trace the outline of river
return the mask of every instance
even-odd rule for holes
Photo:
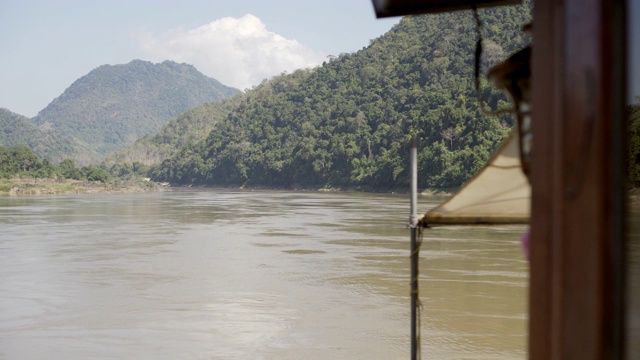
[[[0,198],[0,359],[406,359],[409,355],[409,241],[407,196],[352,193],[219,190],[181,190],[169,192],[134,194],[103,194]],[[518,240],[524,226],[444,227],[425,230],[421,253],[422,353],[425,359],[518,359],[526,357],[527,262],[522,257]],[[434,206],[439,198],[421,197],[421,211]]]

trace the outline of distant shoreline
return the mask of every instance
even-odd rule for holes
[[[0,196],[28,196],[74,194],[109,193],[133,193],[148,192],[171,191],[171,189],[225,189],[248,190],[302,191],[323,192],[356,192],[390,194],[407,194],[409,190],[393,189],[381,189],[377,190],[358,188],[331,188],[315,187],[293,188],[284,188],[261,186],[230,186],[178,185],[172,186],[167,183],[159,183],[143,180],[118,180],[105,183],[96,181],[68,180],[24,178],[15,178],[11,179],[0,179]],[[423,190],[419,195],[427,195],[448,196],[455,192],[451,189]]]
[[[50,195],[73,194],[108,193],[130,193],[149,192],[166,191],[166,187],[160,184],[148,181],[140,180],[118,180],[106,183],[95,181],[69,180],[45,179],[23,178],[13,179],[0,179],[0,196],[27,196]]]
[[[116,194],[172,191],[172,189],[218,189],[253,190],[298,191],[323,192],[358,192],[386,194],[408,194],[408,191],[392,190],[382,190],[374,191],[370,189],[352,188],[348,189],[342,188],[318,188],[314,187],[289,189],[288,188],[239,186],[227,186],[179,185],[171,186],[167,183],[158,183],[142,179],[136,180],[117,180],[105,183],[97,181],[67,180],[23,178],[16,178],[12,179],[0,179],[0,196],[31,196],[77,194]],[[419,195],[448,197],[455,193],[457,189],[425,189]],[[627,190],[627,199],[632,203],[640,203],[640,188],[632,188]]]
[[[261,186],[243,186],[221,185],[172,185],[171,188],[176,189],[220,189],[256,191],[270,190],[277,191],[290,191],[313,192],[353,192],[377,194],[409,194],[409,190],[397,188],[389,189],[375,189],[359,187],[348,188],[336,187],[329,187],[315,186],[288,188],[288,187]],[[450,196],[459,189],[454,189],[448,188],[446,189],[425,189],[418,195],[433,196]]]

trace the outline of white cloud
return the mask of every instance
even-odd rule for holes
[[[286,71],[290,72],[296,69],[316,66],[325,59],[327,55],[316,51],[294,40],[289,40],[278,34],[268,31],[264,23],[254,15],[248,14],[238,19],[230,17],[223,18],[191,30],[179,29],[160,34],[146,32],[138,35],[141,51],[148,60],[157,61],[170,60],[192,64],[206,75],[216,79],[224,84],[244,90],[258,84],[264,79]]]

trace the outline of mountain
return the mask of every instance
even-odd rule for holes
[[[483,165],[514,123],[511,116],[487,117],[480,111],[474,85],[474,63],[476,28],[471,11],[405,17],[387,33],[356,53],[340,55],[316,68],[278,76],[247,92],[243,101],[203,141],[185,148],[149,171],[153,179],[178,184],[188,184],[298,188],[332,187],[371,190],[405,188],[409,183],[407,143],[412,136],[417,137],[420,147],[420,188],[442,188],[459,186]],[[520,28],[531,20],[532,2],[526,1],[523,5],[481,10],[484,42],[483,69],[525,46],[529,40]],[[511,107],[503,93],[482,79],[482,98],[493,108]]]
[[[219,100],[237,94],[239,90],[223,85],[216,80],[207,77],[190,65],[167,61],[157,64],[139,60],[135,60],[123,65],[105,65],[98,67],[76,81],[36,116],[31,120],[43,130],[51,129],[67,138],[74,148],[81,149],[82,156],[73,159],[81,163],[101,160],[108,154],[134,142],[138,138],[157,131],[178,114],[203,104]],[[49,154],[55,162],[63,159],[59,157]]]
[[[229,114],[242,100],[244,94],[239,94],[231,98],[199,106],[177,116],[161,129],[158,133],[147,135],[139,139],[133,144],[121,149],[107,157],[106,162],[109,166],[115,163],[123,164],[138,162],[145,165],[152,165],[157,164],[174,155],[182,148],[192,145],[203,139],[214,129],[215,125],[225,119]]]
[[[39,138],[41,136],[39,128],[31,122],[29,118],[12,112],[8,109],[0,108],[0,145],[11,146],[21,144],[26,144],[31,141],[34,136]]]
[[[0,108],[0,145],[7,147],[18,145],[26,145],[33,150],[35,154],[42,158],[52,155],[55,157],[60,157],[64,154],[77,154],[78,149],[74,148],[66,139],[55,131],[42,129],[33,123],[29,118],[12,112],[6,109]]]

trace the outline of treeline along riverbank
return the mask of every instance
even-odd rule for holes
[[[141,179],[135,180],[116,180],[109,182],[82,180],[44,178],[15,178],[11,179],[0,179],[0,195],[22,196],[23,195],[45,195],[68,194],[93,193],[128,193],[139,192],[162,191],[166,190],[166,187],[160,184]]]

